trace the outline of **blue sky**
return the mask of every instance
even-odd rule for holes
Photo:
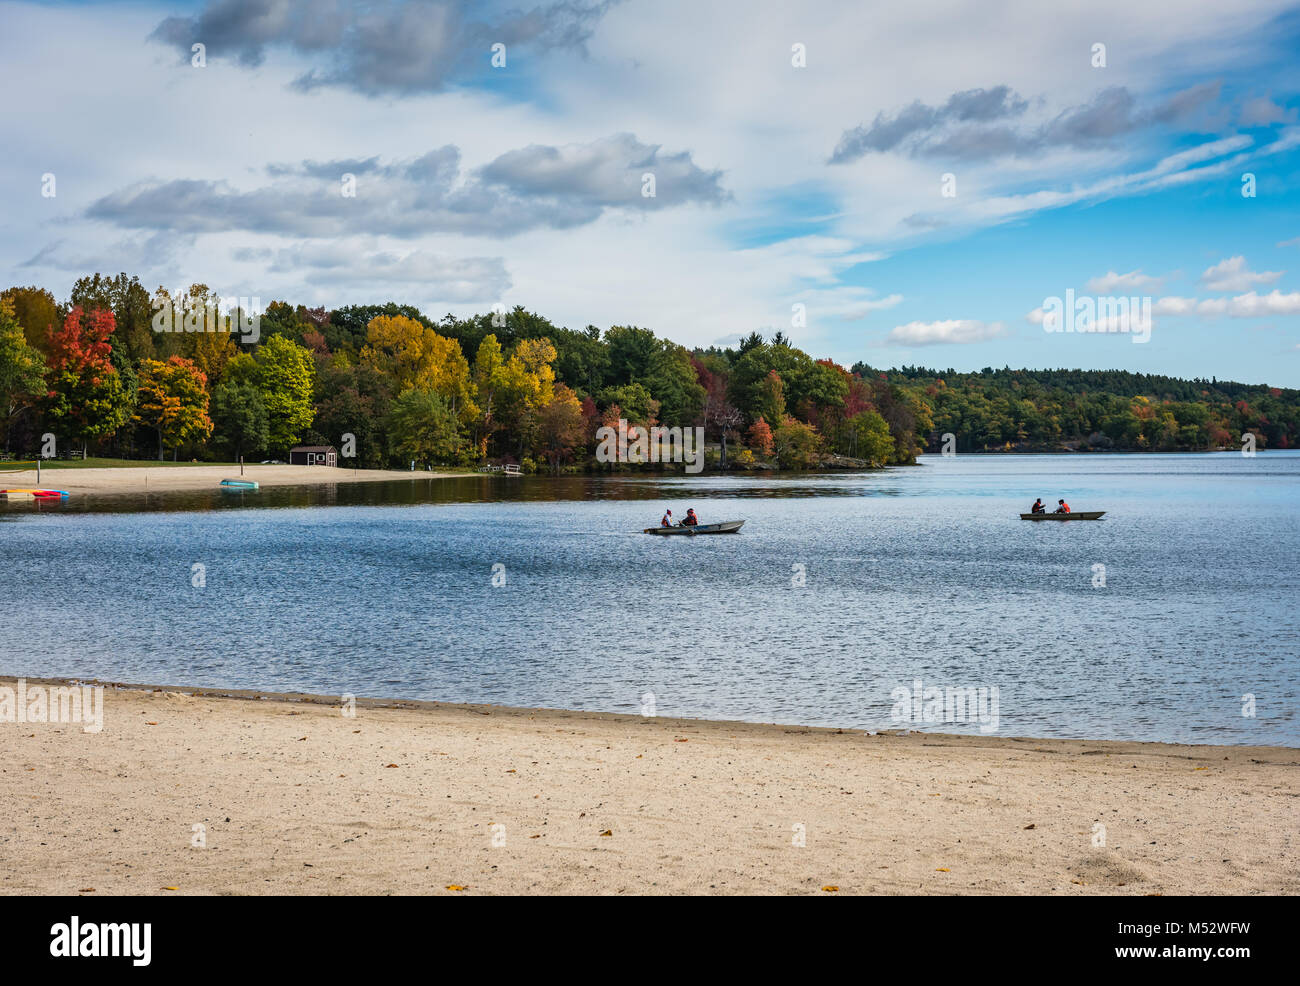
[[[44,284],[62,298],[82,273],[131,271],[151,288],[202,281],[220,293],[328,305],[396,299],[438,315],[522,304],[568,326],[639,324],[691,346],[780,329],[815,355],[878,366],[1091,366],[1300,386],[1300,62],[1300,8],[1284,3],[1148,2],[933,4],[877,9],[839,3],[691,2],[546,3],[524,10],[494,3],[207,0],[191,4],[0,4],[1,125],[11,141],[0,167],[0,281]],[[1151,298],[1150,342],[1135,344],[1131,333],[1078,334],[1043,331],[1043,300],[1066,294]],[[356,174],[356,196],[340,194],[345,173]],[[41,195],[44,174],[56,176],[56,196]],[[1255,197],[1241,195],[1244,173],[1255,175]],[[494,43],[505,44],[506,65],[492,66]],[[206,63],[192,64],[192,44],[202,42]],[[655,197],[643,195],[645,173],[655,175]]]

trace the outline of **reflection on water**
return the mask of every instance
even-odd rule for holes
[[[895,723],[892,690],[901,687],[998,687],[1000,734],[1300,745],[1296,556],[1300,545],[1300,454],[1266,452],[1257,456],[963,456],[877,473],[786,476],[466,478],[112,497],[75,497],[64,503],[0,507],[0,618],[23,631],[0,639],[0,672],[637,712],[650,691],[658,714],[979,733],[978,723]],[[708,521],[746,519],[739,536],[652,539],[638,533],[670,506],[679,515],[692,505]],[[1108,513],[1097,523],[1033,524],[1017,520],[1036,496]],[[1241,715],[1252,694],[1256,716]]]
[[[757,474],[713,477],[694,477],[611,475],[505,477],[498,475],[471,475],[447,479],[422,478],[417,472],[410,480],[319,484],[303,486],[268,486],[256,491],[205,490],[81,495],[53,502],[15,501],[8,508],[61,513],[176,512],[279,507],[397,505],[480,502],[535,502],[540,501],[657,499],[689,493],[737,498],[764,497],[811,497],[833,495],[901,495],[904,489],[897,481],[898,469],[867,474]],[[5,502],[0,500],[0,520],[5,516]]]

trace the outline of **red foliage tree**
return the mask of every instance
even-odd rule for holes
[[[747,437],[750,448],[760,452],[764,457],[772,454],[774,447],[773,433],[766,420],[760,417],[753,424],[750,428]]]
[[[90,375],[91,382],[98,385],[100,374],[113,372],[111,361],[111,337],[117,326],[112,311],[96,310],[86,314],[79,305],[70,311],[61,328],[49,330],[49,353],[47,364],[52,371],[68,370],[78,376]]]

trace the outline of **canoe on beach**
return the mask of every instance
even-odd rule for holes
[[[644,533],[656,535],[682,535],[693,536],[701,534],[715,534],[734,533],[739,531],[745,521],[741,520],[711,524],[687,526],[645,528]]]
[[[256,481],[246,480],[225,479],[219,484],[223,489],[234,491],[259,490],[259,485]]]
[[[0,489],[0,497],[13,498],[20,498],[27,497],[35,499],[60,499],[69,497],[69,493],[65,491],[50,489],[19,488]]]
[[[1020,519],[1037,521],[1046,520],[1056,520],[1060,521],[1075,520],[1098,520],[1104,515],[1105,511],[1092,511],[1094,512],[1050,513],[1020,513]]]

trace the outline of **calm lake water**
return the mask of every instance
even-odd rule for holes
[[[1300,453],[1268,452],[1257,455],[960,456],[872,474],[745,477],[514,479],[481,477],[287,490],[69,499],[64,506],[0,506],[0,673],[640,712],[649,693],[659,715],[974,733],[991,731],[991,704],[983,721],[896,721],[896,687],[997,688],[997,735],[1300,745],[1300,575]],[[704,521],[746,519],[739,536],[656,538],[638,533],[670,506],[678,517],[693,505]],[[1017,519],[1036,497],[1109,512],[1101,522],[1031,523]],[[204,566],[205,587],[192,585],[195,564]]]

